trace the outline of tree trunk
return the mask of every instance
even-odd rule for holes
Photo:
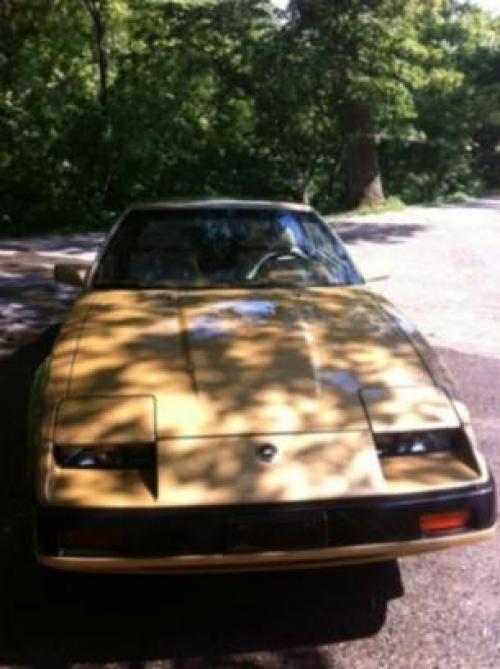
[[[92,48],[97,70],[97,98],[102,111],[104,120],[102,140],[104,163],[103,178],[97,194],[98,198],[98,206],[102,207],[106,205],[110,187],[116,167],[116,157],[112,141],[113,137],[113,127],[108,98],[109,85],[108,68],[109,62],[106,41],[107,24],[106,22],[107,0],[82,0],[91,20],[92,32]]]
[[[372,121],[371,112],[369,104],[359,101],[350,101],[343,106],[342,118],[346,140],[345,155],[344,153],[348,190],[349,205],[354,208],[364,204],[372,205],[381,203],[385,200],[376,144]]]
[[[90,16],[92,24],[92,42],[95,60],[97,65],[98,79],[98,98],[101,105],[105,110],[107,103],[108,81],[107,71],[108,73],[108,60],[105,45],[105,33],[106,27],[104,17],[105,6],[100,0],[82,0]]]

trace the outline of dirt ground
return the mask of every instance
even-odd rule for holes
[[[99,235],[0,240],[0,582],[0,666],[79,667],[102,666],[136,668],[266,667],[375,668],[416,667],[480,669],[500,666],[500,538],[481,545],[371,566],[343,569],[254,575],[163,577],[49,577],[40,572],[30,558],[29,509],[25,470],[26,402],[33,372],[49,350],[59,321],[74,297],[72,290],[56,287],[49,277],[53,263],[67,258],[89,259],[99,241]],[[500,200],[483,199],[461,206],[418,208],[334,223],[362,269],[371,274],[390,274],[372,287],[393,299],[439,350],[456,379],[471,410],[483,450],[487,453],[494,473],[500,481],[500,455],[497,447],[500,419]]]

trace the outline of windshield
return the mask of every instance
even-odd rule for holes
[[[133,210],[122,222],[108,245],[95,274],[94,288],[174,288],[261,287],[294,287],[355,284],[363,282],[339,240],[331,234],[326,225],[313,213],[281,208],[182,208]]]

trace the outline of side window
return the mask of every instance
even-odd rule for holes
[[[304,225],[310,238],[313,248],[313,255],[315,255],[329,266],[333,276],[337,282],[344,283],[355,284],[363,281],[355,269],[346,251],[343,246],[323,225],[316,217],[308,215],[304,221]]]
[[[335,238],[326,231],[320,221],[319,221],[314,217],[308,215],[305,221],[305,225],[315,251],[328,255],[330,257],[346,257],[340,244],[338,244]]]

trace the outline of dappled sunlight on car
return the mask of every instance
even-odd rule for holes
[[[55,442],[70,444],[128,442],[157,443],[156,485],[148,485],[139,472],[52,470],[49,496],[60,503],[120,506],[129,494],[130,503],[139,506],[158,504],[173,506],[304,500],[395,491],[403,485],[415,490],[430,488],[444,481],[471,480],[470,469],[456,461],[416,459],[415,475],[407,468],[380,462],[369,430],[394,431],[417,426],[425,430],[458,424],[458,417],[444,392],[432,387],[433,382],[418,355],[379,299],[360,288],[320,288],[306,291],[269,290],[165,291],[94,291],[82,299],[65,326],[51,363],[51,379],[46,392],[54,407],[47,412],[42,432],[50,444],[55,423]],[[255,457],[257,447],[270,439],[278,449],[281,459],[270,468]],[[69,397],[61,405],[57,399],[67,391]]]

